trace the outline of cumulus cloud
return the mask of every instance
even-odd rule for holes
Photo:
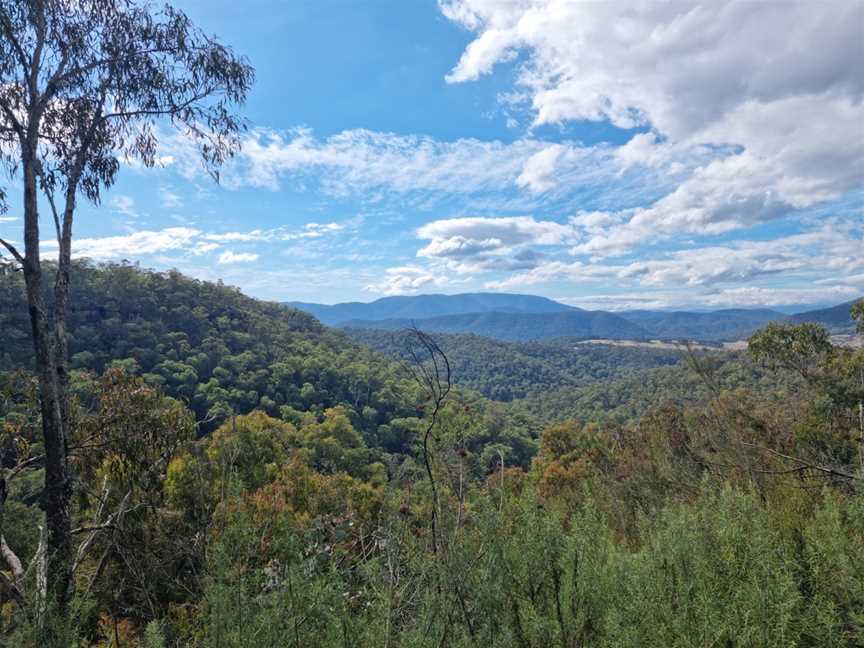
[[[433,269],[414,265],[387,268],[385,275],[381,281],[367,285],[364,289],[370,292],[387,295],[409,294],[416,293],[423,289],[428,289],[434,287],[442,287],[450,283],[444,274]]]
[[[543,245],[560,244],[572,236],[571,227],[552,221],[539,221],[530,216],[518,216],[514,217],[467,217],[437,220],[426,224],[419,228],[417,233],[419,238],[437,240],[458,236],[463,236],[472,240],[498,239],[504,245],[511,246],[523,243],[533,243]]]
[[[520,69],[518,84],[530,96],[537,123],[607,119],[624,129],[645,123],[676,139],[701,131],[746,100],[771,101],[790,95],[817,94],[837,89],[860,95],[864,88],[864,78],[858,64],[862,51],[860,27],[864,16],[862,5],[854,2],[808,3],[679,2],[669,3],[585,3],[554,0],[516,0],[505,5],[487,0],[454,0],[441,3],[444,15],[478,34],[447,79],[451,82],[470,81],[490,72],[495,64],[512,60],[512,51],[525,51],[530,58]]]
[[[600,261],[562,260],[560,252],[580,235],[615,227],[617,215],[602,212],[580,212],[565,223],[537,220],[530,216],[497,218],[479,217],[444,219],[426,224],[417,231],[418,237],[430,241],[416,254],[430,263],[425,273],[447,273],[472,277],[494,275],[483,284],[487,290],[510,290],[558,283],[593,284],[626,287],[692,289],[730,287],[779,278],[785,281],[810,283],[828,277],[850,277],[864,271],[864,226],[854,220],[833,219],[799,233],[770,240],[741,240],[647,253],[626,263],[605,263]]]
[[[124,258],[138,258],[143,255],[154,254],[169,251],[185,249],[202,233],[198,230],[184,227],[176,227],[153,231],[144,230],[121,236],[112,236],[97,238],[83,238],[72,241],[73,253],[76,257],[85,257],[97,260],[106,260]],[[39,244],[49,249],[57,248],[57,242],[49,240]]]
[[[828,223],[810,231],[766,241],[739,240],[725,245],[706,246],[668,252],[654,258],[645,258],[622,264],[613,264],[553,261],[542,263],[525,272],[485,284],[490,289],[508,289],[558,281],[589,281],[601,279],[627,286],[635,284],[648,287],[691,287],[745,284],[772,276],[805,277],[815,274],[849,278],[864,270],[864,226],[848,221]]]
[[[552,246],[561,245],[573,240],[575,230],[568,224],[561,224],[554,221],[539,221],[530,216],[510,217],[467,217],[437,220],[426,224],[418,229],[417,237],[431,241],[417,252],[417,256],[446,262],[451,270],[464,273],[495,269],[504,270],[518,270],[532,267],[543,257],[528,246]]]
[[[279,242],[303,238],[317,238],[342,231],[346,227],[338,223],[321,223],[311,222],[294,231],[284,227],[267,230],[258,229],[245,232],[233,232],[213,233],[187,227],[172,227],[159,230],[141,230],[126,235],[73,239],[73,255],[78,258],[85,257],[96,260],[127,259],[138,259],[145,256],[177,251],[197,257],[216,251],[227,243],[241,243]],[[217,259],[218,263],[224,265],[250,262],[260,259],[259,253],[225,250]],[[56,240],[46,240],[39,243],[48,250],[57,250]]]
[[[219,257],[217,262],[222,265],[243,263],[247,263],[257,261],[259,258],[259,254],[255,253],[235,253],[229,250],[225,250]]]
[[[555,143],[533,155],[526,161],[521,174],[516,179],[516,184],[527,188],[534,193],[542,192],[554,188],[557,184],[556,169],[558,161],[564,151],[564,147]]]
[[[574,252],[593,254],[616,254],[628,251],[643,239],[684,232],[706,234],[716,234],[778,218],[838,198],[860,186],[864,173],[864,114],[859,106],[848,99],[800,98],[781,99],[768,105],[750,103],[742,105],[706,132],[712,139],[748,142],[750,147],[738,153],[717,159],[699,168],[672,192],[648,207],[632,211],[629,220],[593,237]],[[817,119],[800,117],[821,114]]]
[[[655,168],[673,174],[691,171],[673,192],[648,207],[626,212],[626,222],[613,225],[608,232],[594,232],[577,252],[598,255],[624,253],[653,238],[683,232],[715,234],[771,220],[838,198],[859,186],[864,172],[864,71],[858,63],[864,56],[864,4],[851,2],[811,3],[707,2],[643,3],[583,3],[548,0],[515,1],[499,12],[500,4],[486,0],[453,0],[441,3],[445,16],[478,33],[446,80],[459,83],[475,79],[521,52],[527,56],[518,73],[519,93],[528,98],[535,125],[583,120],[608,121],[621,128],[646,127],[651,132],[638,134],[613,154],[622,168]],[[554,183],[554,161],[537,158],[537,172],[525,174],[524,185],[534,191]]]

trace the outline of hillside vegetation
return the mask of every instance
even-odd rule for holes
[[[273,303],[254,300],[227,286],[190,279],[176,272],[159,273],[145,272],[131,265],[107,265],[96,268],[81,262],[73,268],[69,336],[72,368],[99,374],[110,367],[119,367],[183,401],[209,429],[233,414],[260,409],[274,416],[296,417],[300,411],[320,412],[340,404],[351,408],[359,426],[371,434],[392,417],[412,413],[411,397],[400,392],[414,386],[395,375],[396,367],[360,346],[352,344],[339,332],[326,328],[308,314]],[[32,355],[22,282],[16,274],[0,278],[0,325],[4,342],[0,350],[0,371],[31,367]]]
[[[434,338],[451,361],[454,382],[479,392],[491,400],[506,401],[540,395],[551,390],[567,390],[631,375],[634,371],[676,364],[686,356],[683,349],[660,349],[628,348],[605,345],[579,345],[576,341],[565,338],[539,342],[508,342],[471,334],[436,334]],[[410,338],[410,331],[406,329],[394,331],[346,328],[345,333],[350,339],[396,359],[403,359],[406,343]]]
[[[750,646],[850,646],[864,644],[864,511],[861,403],[864,399],[864,351],[832,347],[820,326],[773,324],[752,336],[749,355],[579,346],[567,342],[508,343],[471,336],[392,336],[389,332],[329,330],[306,314],[247,298],[232,288],[124,265],[76,265],[73,280],[74,425],[69,456],[77,489],[72,512],[83,550],[68,625],[46,627],[27,613],[38,608],[37,573],[0,571],[0,639],[9,646],[262,647],[397,647]],[[0,275],[2,367],[0,374],[0,447],[6,494],[3,545],[27,566],[37,553],[42,515],[39,415],[17,275]]]

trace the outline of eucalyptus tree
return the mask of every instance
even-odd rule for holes
[[[851,317],[856,323],[856,331],[860,334],[864,334],[864,298],[863,298],[856,301],[851,308]]]
[[[159,8],[131,0],[0,0],[0,156],[12,182],[17,184],[23,197],[23,246],[0,238],[0,246],[24,276],[38,379],[44,448],[48,592],[49,602],[63,612],[70,597],[73,557],[69,504],[75,483],[69,470],[70,404],[66,323],[74,219],[79,198],[98,204],[102,192],[112,185],[123,163],[153,166],[159,158],[160,137],[169,132],[195,144],[203,167],[218,180],[218,167],[238,150],[244,125],[236,110],[245,100],[254,79],[254,71],[246,60],[196,27],[184,13],[167,5]],[[45,265],[40,249],[40,213],[44,209],[58,248],[56,264]],[[7,208],[12,194],[0,186],[0,206]]]

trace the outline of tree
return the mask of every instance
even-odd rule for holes
[[[851,317],[856,323],[856,331],[860,334],[864,334],[864,299],[860,299],[851,307]]]
[[[449,360],[434,339],[415,327],[408,330],[405,342],[403,368],[408,371],[420,388],[425,398],[424,408],[427,415],[427,424],[422,439],[423,459],[432,492],[432,506],[431,523],[433,552],[438,553],[437,522],[439,500],[435,478],[433,473],[430,441],[434,441],[434,431],[444,404],[452,388],[452,376]]]
[[[832,353],[832,346],[826,329],[820,325],[809,323],[794,325],[771,323],[751,336],[748,341],[748,351],[755,360],[776,367],[781,367],[798,373],[806,380],[811,380],[826,355]]]
[[[0,242],[24,274],[38,380],[45,451],[45,500],[50,598],[62,614],[69,600],[72,558],[69,505],[73,488],[67,454],[70,423],[69,370],[66,325],[73,224],[78,196],[98,204],[102,190],[112,185],[123,158],[151,166],[157,161],[159,127],[166,125],[179,130],[199,146],[203,165],[218,180],[218,167],[238,149],[243,125],[232,109],[244,101],[255,74],[246,61],[196,28],[182,12],[167,6],[158,11],[130,0],[2,0],[0,12],[0,159],[14,178],[21,178],[23,189],[24,250],[0,238]],[[40,196],[50,209],[59,251],[51,296],[48,300],[40,249]],[[0,207],[5,207],[6,192],[0,189]]]

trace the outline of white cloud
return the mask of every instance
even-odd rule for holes
[[[541,263],[525,272],[487,283],[486,288],[507,289],[556,281],[580,282],[600,279],[626,286],[636,284],[643,286],[688,287],[747,284],[757,280],[775,276],[808,281],[813,275],[847,277],[864,270],[864,226],[850,221],[833,221],[807,232],[765,241],[737,241],[723,245],[706,246],[663,253],[657,258],[647,258],[623,264],[584,263],[579,261],[570,263],[556,260]],[[593,215],[582,215],[583,222]]]
[[[519,175],[523,161],[542,146],[539,142],[527,141],[508,146],[501,143],[466,139],[448,143],[417,136],[401,136],[364,130],[348,130],[323,140],[316,139],[308,129],[298,129],[284,133],[257,128],[247,139],[234,167],[226,171],[226,181],[276,190],[282,178],[315,170],[321,177],[326,189],[339,195],[355,190],[381,187],[400,192],[419,190],[446,190],[450,192],[468,192],[506,187]]]
[[[554,188],[557,184],[556,170],[558,161],[564,151],[564,147],[555,143],[533,155],[526,161],[521,174],[516,179],[516,184],[527,188],[536,194]]]
[[[203,236],[206,240],[220,242],[267,242],[277,240],[282,240],[286,241],[307,238],[315,238],[345,230],[345,225],[333,222],[324,224],[313,222],[305,224],[300,231],[288,231],[288,227],[279,227],[267,230],[257,229],[245,232],[236,232],[208,233]]]
[[[680,186],[650,207],[620,213],[628,220],[606,232],[594,232],[577,252],[597,255],[623,253],[648,240],[681,232],[719,233],[774,219],[842,196],[860,186],[864,170],[864,73],[859,63],[864,57],[864,4],[853,2],[807,3],[723,2],[627,3],[536,0],[507,3],[503,12],[499,3],[482,0],[453,0],[442,3],[443,14],[478,34],[447,79],[451,82],[469,81],[490,72],[496,63],[510,61],[515,51],[527,54],[518,71],[518,87],[530,102],[535,125],[584,120],[607,121],[622,128],[649,126],[652,132],[637,135],[613,153],[622,170],[640,166],[673,175],[692,170]],[[540,188],[554,184],[554,164],[541,165]],[[536,191],[532,174],[527,174],[524,185]]]
[[[763,287],[749,286],[703,291],[662,291],[641,290],[637,292],[614,292],[606,294],[594,294],[576,297],[556,297],[557,301],[584,308],[616,311],[638,309],[737,308],[769,308],[846,302],[862,296],[862,288],[849,284],[836,284],[829,287]]]
[[[253,253],[235,253],[229,250],[225,250],[218,258],[218,263],[224,265],[228,264],[247,263],[257,261],[259,258],[259,254]]]
[[[452,196],[484,196],[499,203],[511,199],[523,189],[527,190],[526,201],[541,193],[547,198],[553,198],[616,181],[621,183],[621,166],[610,147],[583,147],[575,143],[552,144],[528,137],[508,143],[467,138],[441,142],[430,137],[376,132],[362,129],[346,130],[326,138],[317,138],[310,129],[299,128],[283,131],[256,127],[245,139],[242,151],[221,171],[222,184],[229,188],[254,187],[278,191],[287,181],[306,191],[311,186],[337,196],[355,195],[370,203],[382,202],[395,192],[403,204],[407,194],[420,194],[424,205]],[[174,165],[186,178],[194,178],[203,173],[199,162],[181,135],[163,137],[162,146],[169,150],[180,150]]]
[[[160,199],[160,203],[163,208],[170,209],[176,209],[184,207],[184,203],[180,195],[174,192],[171,188],[162,186],[159,191]]]
[[[529,246],[554,246],[572,242],[576,233],[570,225],[549,221],[539,221],[530,216],[512,217],[466,217],[431,221],[417,230],[417,237],[431,241],[417,252],[417,256],[446,262],[448,269],[465,274],[494,269],[505,270],[519,270],[535,267],[541,256]]]
[[[216,243],[200,242],[190,249],[191,254],[195,256],[200,256],[213,251],[219,249],[220,245]]]
[[[8,223],[15,222],[19,219],[16,217],[0,216],[0,223]]]
[[[140,216],[139,212],[135,208],[135,202],[133,198],[125,195],[117,195],[112,198],[109,204],[115,210],[133,220],[137,220]]]
[[[365,286],[366,291],[387,295],[410,294],[416,293],[423,289],[428,289],[432,287],[442,287],[450,283],[444,274],[434,269],[411,265],[388,268],[383,279],[379,282]]]
[[[209,233],[204,236],[207,240],[221,242],[243,242],[264,241],[271,240],[274,235],[274,231],[266,231],[258,229],[247,232],[239,232]]]
[[[765,102],[792,95],[817,94],[836,89],[860,95],[864,82],[858,63],[862,54],[861,31],[864,6],[855,2],[808,3],[710,2],[640,3],[589,3],[554,0],[513,1],[505,5],[487,0],[455,0],[443,3],[444,15],[479,33],[447,79],[451,82],[470,81],[490,72],[496,63],[509,61],[517,49],[529,54],[528,62],[520,68],[519,85],[530,95],[537,123],[553,123],[568,120],[607,119],[624,128],[647,123],[677,140],[702,130],[739,105],[751,99]]]
[[[344,226],[340,224],[332,222],[324,224],[313,222],[305,224],[304,228],[309,231],[328,232],[333,232],[343,230]]]
[[[86,257],[96,260],[133,259],[179,251],[187,255],[199,257],[218,250],[226,243],[275,242],[293,238],[283,227],[270,230],[254,230],[247,232],[206,233],[190,227],[173,227],[160,230],[145,230],[133,232],[126,235],[73,239],[73,256]],[[342,231],[346,226],[336,223],[313,223],[307,223],[297,235],[302,238],[316,238]],[[259,253],[225,250],[217,259],[217,264],[226,265],[253,262],[260,258]],[[46,250],[53,251],[58,247],[55,240],[45,240],[40,243]]]
[[[140,256],[187,248],[200,234],[198,230],[182,227],[178,227],[152,231],[139,231],[127,235],[96,238],[84,238],[73,240],[73,254],[77,257],[85,257],[97,260],[105,260],[123,258],[139,258]],[[58,247],[56,241],[48,240],[40,243],[41,246],[51,249]]]
[[[321,224],[313,222],[305,225],[303,231],[283,234],[280,238],[287,241],[307,238],[318,238],[330,234],[344,230],[346,226],[336,223]]]
[[[570,226],[552,221],[539,221],[530,216],[518,216],[514,217],[467,217],[437,220],[426,224],[417,230],[418,238],[438,241],[458,236],[474,241],[494,239],[499,240],[502,246],[512,246],[524,243],[532,243],[540,245],[553,245],[565,243],[573,237],[573,231]]]

